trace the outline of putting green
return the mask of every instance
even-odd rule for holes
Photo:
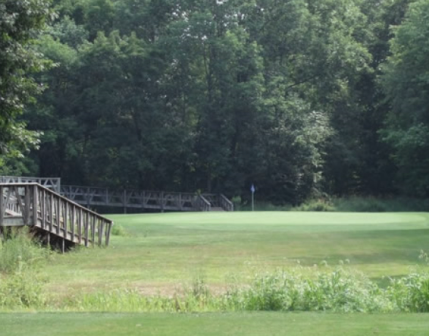
[[[239,230],[276,230],[285,231],[306,230],[308,226],[312,227],[322,227],[321,231],[338,230],[357,230],[359,226],[364,226],[366,230],[370,228],[377,229],[382,228],[387,230],[404,229],[422,229],[429,228],[429,214],[423,213],[340,213],[318,212],[243,212],[225,213],[177,213],[146,215],[132,215],[110,216],[118,223],[133,227],[136,225],[166,225],[173,228],[192,229]]]

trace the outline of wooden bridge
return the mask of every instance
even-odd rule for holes
[[[61,178],[22,177],[5,176],[0,178],[0,183],[37,183],[51,189],[74,202],[87,207],[108,207],[113,208],[117,207],[122,208],[125,213],[127,209],[135,209],[157,211],[234,211],[234,206],[232,202],[222,194],[216,194],[202,193],[204,194],[155,191],[127,190],[111,190],[103,188],[79,186],[61,185]]]
[[[0,183],[0,234],[5,234],[9,227],[28,226],[48,244],[57,244],[63,252],[67,247],[77,244],[86,246],[95,245],[108,245],[113,222],[106,218],[64,197],[52,190],[37,183]]]
[[[223,194],[204,194],[148,191],[127,190],[119,191],[113,191],[106,188],[99,188],[76,186],[61,186],[61,194],[74,202],[90,207],[94,206],[115,207],[123,208],[125,213],[127,209],[136,209],[158,211],[233,211],[234,207],[232,202],[227,199]]]
[[[142,191],[132,190],[114,191],[104,188],[99,188],[75,186],[62,186],[60,178],[15,177],[11,176],[0,177],[0,236],[8,231],[10,227],[28,226],[48,244],[58,245],[63,252],[67,247],[77,244],[86,246],[95,245],[108,245],[113,222],[87,208],[100,206],[113,208],[118,207],[123,208],[125,213],[128,209],[134,209],[158,211],[234,211],[233,203],[221,194],[206,194]]]

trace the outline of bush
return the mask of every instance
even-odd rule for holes
[[[128,234],[124,227],[116,224],[112,226],[111,234],[114,236],[127,236]]]
[[[362,275],[358,273],[347,272],[342,269],[337,269],[331,272],[319,272],[312,276],[306,276],[301,273],[294,272],[290,273],[284,271],[257,277],[249,288],[237,290],[229,294],[229,305],[238,310],[261,311],[324,311],[347,312],[363,312],[384,311],[388,310],[389,305],[378,286]]]
[[[398,280],[391,280],[391,284],[387,291],[389,298],[396,306],[399,311],[425,313],[429,312],[429,273],[413,273]]]
[[[324,200],[312,200],[292,209],[292,211],[322,211],[320,212],[327,211],[335,211],[335,207],[329,202]]]
[[[403,197],[389,198],[382,198],[351,196],[353,197],[339,198],[332,200],[337,211],[352,212],[391,212],[414,211],[428,211],[429,207],[429,200]]]

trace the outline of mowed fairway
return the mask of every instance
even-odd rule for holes
[[[365,335],[388,336],[429,336],[429,317],[425,314],[408,314],[376,315],[356,314],[346,315],[315,313],[288,313],[259,313],[197,314],[76,314],[0,314],[0,323],[5,336],[21,336],[25,335],[38,336],[54,335],[59,336],[116,336],[121,335],[134,336],[138,335],[153,336],[217,336],[221,335],[236,336],[263,336],[267,335],[280,336],[361,336]]]
[[[78,293],[121,287],[136,288],[144,294],[171,294],[201,277],[215,291],[223,291],[228,285],[248,283],[255,274],[280,268],[293,268],[299,264],[305,266],[321,265],[325,261],[330,265],[337,265],[342,261],[376,279],[388,276],[396,276],[407,273],[410,267],[417,264],[420,250],[429,250],[429,215],[425,213],[348,213],[239,212],[235,213],[185,213],[122,215],[109,216],[118,224],[124,227],[129,236],[113,236],[109,248],[85,250],[56,257],[54,262],[43,270],[49,280],[47,284],[53,295],[60,298]]]

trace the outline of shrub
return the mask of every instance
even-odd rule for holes
[[[116,224],[112,226],[111,234],[114,236],[127,236],[128,234],[124,227]]]
[[[299,206],[292,209],[292,211],[322,211],[320,212],[327,211],[335,211],[335,208],[330,202],[322,200],[313,200],[302,204]]]
[[[384,198],[378,198],[370,196],[365,197],[357,196],[350,197],[333,199],[333,203],[337,211],[354,212],[390,212],[413,211],[427,211],[429,208],[429,200],[425,199],[418,199],[406,197]]]
[[[239,310],[262,311],[325,311],[348,312],[368,312],[388,310],[388,304],[378,286],[362,275],[358,273],[347,272],[340,268],[329,272],[319,272],[312,276],[307,276],[297,272],[280,272],[258,276],[248,289],[240,289],[228,294],[229,298],[229,304]]]
[[[391,280],[391,284],[386,291],[389,298],[396,306],[399,311],[410,312],[422,312],[426,313],[429,312],[429,273],[418,273],[416,272],[399,279]]]

